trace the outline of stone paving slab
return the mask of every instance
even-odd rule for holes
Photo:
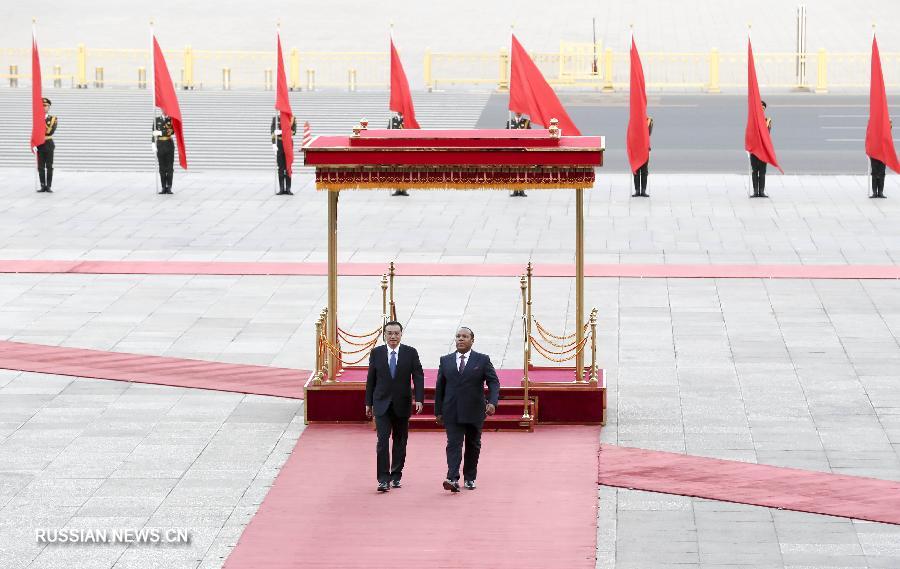
[[[83,173],[61,170],[55,175],[56,194],[33,194],[31,171],[6,169],[7,182],[0,190],[0,212],[5,222],[0,229],[0,257],[7,259],[52,260],[292,261],[326,262],[326,206],[324,193],[313,191],[309,174],[298,174],[293,198],[270,195],[268,175],[247,173],[177,173],[174,196],[154,195],[152,173]],[[892,220],[900,209],[897,200],[868,200],[864,176],[768,176],[769,201],[747,199],[747,177],[734,175],[662,174],[652,176],[650,200],[630,199],[630,176],[600,170],[595,188],[586,192],[586,263],[759,264],[896,264],[900,251],[900,234]],[[340,204],[339,261],[354,262],[436,263],[440,262],[570,264],[574,250],[573,191],[535,191],[525,199],[511,199],[502,191],[413,192],[407,199],[391,198],[387,191],[343,192]],[[43,291],[28,304],[30,308],[54,301],[53,291]],[[887,177],[886,194],[899,196],[892,177]]]
[[[83,378],[67,378],[19,372],[0,390],[0,399],[18,398],[16,405],[30,411],[17,419],[14,431],[0,438],[0,567],[8,568],[105,567],[175,567],[220,566],[241,529],[255,511],[303,429],[302,401],[175,388],[130,384]],[[184,545],[143,546],[118,544],[46,545],[36,543],[36,529],[96,529],[186,528],[191,532],[191,543]],[[57,423],[40,421],[41,413],[54,408],[54,403],[71,395],[89,399],[102,414],[93,413],[59,445],[47,447],[47,434],[59,430]],[[43,449],[41,461],[29,460],[23,449]],[[115,391],[116,398],[101,400],[90,394]],[[54,390],[50,397],[24,398],[28,392],[39,394]],[[71,409],[65,400],[60,408]]]

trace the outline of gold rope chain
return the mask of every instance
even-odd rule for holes
[[[557,336],[551,333],[535,318],[534,322],[538,330],[542,332],[542,335],[545,334],[557,340],[566,340],[575,336],[577,332],[574,332],[571,334],[563,336]],[[586,331],[589,325],[587,322],[584,326],[584,330]]]
[[[560,348],[567,348],[576,344],[578,340],[573,340],[567,343],[558,343],[549,338],[540,330],[538,331],[544,341],[549,344],[555,347]],[[584,331],[585,334],[587,334],[587,326],[586,324]]]
[[[382,331],[382,327],[380,325],[379,327],[369,332],[362,335],[356,335],[349,332],[339,327],[338,326],[338,331],[342,334],[354,338],[366,338],[370,336],[374,335]]]
[[[377,343],[378,337],[372,338],[363,342],[355,342],[344,336],[339,332],[339,339],[351,345],[356,346],[370,345],[373,341]]]
[[[543,357],[552,362],[559,363],[575,359],[584,347],[584,343],[580,349],[572,354],[572,355],[561,358],[556,358],[547,353],[541,348],[539,344],[532,343],[535,348]]]
[[[570,349],[564,350],[560,352],[556,352],[540,345],[536,339],[533,336],[529,338],[530,344],[536,348],[542,355],[554,361],[563,361],[574,358],[577,354],[581,353],[586,345],[588,337],[583,338],[579,344]],[[563,355],[568,353],[572,351],[572,355],[567,357],[562,360],[554,360],[549,354]]]

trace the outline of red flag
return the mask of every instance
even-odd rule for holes
[[[630,76],[630,112],[627,130],[627,152],[631,168],[633,173],[649,160],[650,140],[647,111],[647,101],[643,71],[640,57],[633,38],[632,39],[630,58],[631,63]]]
[[[32,59],[32,130],[30,142],[30,146],[34,153],[34,148],[43,144],[46,139],[46,117],[43,105],[42,88],[42,81],[40,61],[36,39],[33,32]]]
[[[275,109],[279,111],[280,127],[283,147],[285,155],[287,176],[292,176],[292,166],[294,158],[291,123],[293,115],[290,104],[288,87],[283,59],[282,49],[279,32],[277,35],[277,55],[276,96]]]
[[[756,74],[751,42],[748,37],[748,116],[745,134],[745,150],[756,156],[760,160],[774,166],[783,173],[782,169],[778,164],[762,106]]]
[[[187,169],[187,160],[183,132],[182,117],[176,93],[161,49],[154,35],[153,41],[155,105],[171,118],[176,137],[178,149],[179,163],[183,169]]]
[[[896,172],[900,173],[900,169],[892,137],[890,118],[884,83],[879,51],[876,40],[873,34],[871,62],[870,101],[870,110],[865,142],[865,150],[867,155],[882,162]]]
[[[398,53],[391,38],[390,44],[391,58],[390,67],[391,89],[389,107],[391,111],[402,113],[404,121],[404,128],[414,128],[419,130],[420,126],[416,120],[414,108],[407,78],[405,73]]]
[[[512,39],[509,110],[530,115],[531,121],[549,128],[550,120],[554,118],[558,119],[562,134],[568,136],[577,136],[581,134],[565,110],[555,93],[525,50],[513,34]]]

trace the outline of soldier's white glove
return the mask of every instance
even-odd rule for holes
[[[274,135],[278,136],[282,135],[282,131],[281,129],[277,129],[274,131]]]
[[[38,149],[36,146],[32,148],[33,153],[37,153]]]
[[[162,132],[158,130],[155,130],[152,132],[153,136],[157,136],[158,137],[162,135]]]

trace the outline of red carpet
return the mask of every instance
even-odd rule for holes
[[[609,445],[603,444],[599,454],[599,483],[603,485],[769,507],[900,525],[900,482],[891,481],[716,459]]]
[[[134,382],[293,398],[299,399],[303,397],[303,385],[310,372],[302,370],[143,355],[0,341],[0,368],[42,373]]]
[[[484,433],[477,490],[451,494],[440,488],[446,473],[444,433],[412,432],[402,488],[382,495],[375,492],[375,434],[368,427],[312,425],[305,431],[257,513],[244,532],[225,564],[225,569],[350,568],[391,568],[591,569],[595,567],[597,496],[595,469],[600,427],[542,427],[533,433]]]
[[[585,264],[585,274],[589,277],[679,278],[775,278],[798,279],[900,279],[900,265],[807,265],[795,264],[773,265],[683,264]],[[0,260],[0,273],[33,273],[195,275],[263,275],[322,276],[327,274],[327,263],[188,261],[101,261],[21,260]],[[399,263],[396,268],[398,276],[461,276],[516,277],[524,271],[524,264]],[[387,270],[387,263],[339,263],[339,273],[344,276],[379,276]],[[574,264],[540,264],[535,267],[535,277],[574,277]]]

